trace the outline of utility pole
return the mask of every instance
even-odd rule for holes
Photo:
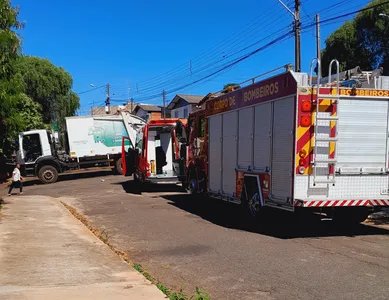
[[[130,87],[128,87],[128,97],[127,106],[129,102],[130,104],[131,102],[130,110],[130,112],[131,114],[133,109],[132,104],[132,100],[133,100],[130,95]],[[128,86],[130,86],[130,84],[128,81]]]
[[[110,112],[110,85],[108,82],[106,86],[106,91],[107,97],[105,102],[106,106],[106,109],[105,110],[108,115]]]
[[[133,104],[134,104],[134,100],[132,97],[130,100],[131,106],[130,104],[131,114],[132,114],[134,109]]]
[[[163,105],[163,117],[165,120],[166,116],[166,94],[165,90],[162,91]]]
[[[296,72],[301,72],[301,31],[300,14],[301,0],[295,0],[295,53],[296,59],[295,57],[296,65]]]
[[[300,73],[301,69],[301,23],[300,16],[301,0],[295,0],[295,8],[294,6],[295,11],[294,12],[285,4],[280,0],[278,0],[281,5],[293,16],[294,20],[295,43],[295,71]]]
[[[317,57],[320,61],[321,59],[321,49],[320,42],[321,44],[320,29],[320,15],[318,14],[316,14],[316,34],[317,52]],[[320,74],[318,73],[318,75],[322,75]],[[320,71],[319,69],[318,72]]]

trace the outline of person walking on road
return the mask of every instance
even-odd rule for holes
[[[23,193],[22,188],[23,190],[23,186],[22,181],[23,179],[20,172],[20,165],[21,164],[17,163],[12,175],[12,182],[9,188],[8,195],[9,196],[11,196],[12,189],[15,187],[19,187],[20,191],[20,195],[21,194]]]

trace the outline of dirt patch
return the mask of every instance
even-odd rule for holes
[[[118,255],[131,266],[133,265],[133,262],[131,261],[126,253],[118,249],[111,244],[109,243],[108,238],[105,231],[96,228],[91,225],[85,216],[81,214],[74,208],[61,201],[61,202],[70,212],[70,213],[86,226],[91,232],[103,242],[113,251]]]

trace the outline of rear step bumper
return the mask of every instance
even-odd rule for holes
[[[329,200],[295,200],[294,205],[296,207],[308,207],[306,208],[314,207],[318,208],[331,207],[354,207],[358,206],[375,207],[380,207],[389,206],[389,199],[371,199],[349,200]]]
[[[150,177],[146,179],[146,182],[154,184],[177,184],[181,183],[180,179],[177,177]]]

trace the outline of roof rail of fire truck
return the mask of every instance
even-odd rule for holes
[[[266,72],[249,79],[242,82],[233,86],[231,86],[229,87],[235,88],[239,88],[243,85],[247,83],[253,84],[257,81],[255,80],[266,75],[273,73],[282,69],[285,69],[286,72],[289,71],[293,70],[294,67],[290,64],[285,64],[287,65],[284,65]],[[225,89],[222,90],[215,93],[215,94],[225,92]]]
[[[232,85],[227,88],[229,89],[223,89],[219,91],[215,92],[211,92],[206,95],[197,105],[197,107],[199,107],[208,100],[218,97],[223,94],[226,93],[231,92],[242,87],[242,85],[247,84],[247,83],[251,84],[255,83],[257,79],[266,75],[273,73],[282,69],[285,69],[286,72],[293,71],[294,67],[291,63],[284,65],[261,74],[249,79],[235,85]]]
[[[383,74],[383,69],[382,67],[372,71],[362,71],[360,67],[358,66],[353,68],[339,73],[339,82],[340,86],[347,87],[358,87],[356,88],[364,87],[368,87],[377,88],[377,78]],[[323,86],[334,85],[337,81],[337,77],[336,79],[337,74],[321,78],[320,79],[320,85]],[[317,84],[317,79],[313,80],[313,84]]]

